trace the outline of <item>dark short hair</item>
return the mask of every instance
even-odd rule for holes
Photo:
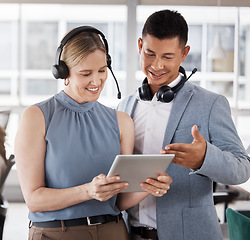
[[[148,34],[152,36],[162,40],[167,38],[169,39],[177,37],[179,38],[179,42],[185,46],[187,42],[188,38],[188,26],[186,21],[182,15],[176,11],[166,10],[162,10],[156,12],[149,16],[144,25],[142,32],[142,37],[144,37]]]

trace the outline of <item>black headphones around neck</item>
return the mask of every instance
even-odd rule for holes
[[[118,96],[117,96],[120,100],[121,96],[121,93],[119,87],[118,82],[112,70],[111,63],[111,57],[109,54],[109,50],[107,41],[104,34],[102,32],[95,28],[91,26],[81,26],[76,28],[71,31],[62,39],[60,44],[58,48],[57,49],[55,59],[55,65],[52,66],[52,72],[53,76],[57,79],[66,79],[69,75],[69,71],[68,67],[64,61],[60,60],[63,49],[68,40],[80,33],[83,32],[95,33],[99,35],[100,35],[105,47],[106,51],[107,66],[111,72],[115,80],[118,92]]]
[[[167,103],[171,102],[174,98],[176,93],[184,86],[184,84],[197,70],[195,67],[192,71],[192,72],[188,78],[187,78],[185,70],[181,65],[178,71],[184,75],[181,77],[181,81],[175,86],[172,88],[168,86],[162,86],[161,89],[160,87],[156,93],[157,100],[163,102]],[[146,101],[151,101],[153,97],[147,78],[145,78],[143,82],[141,87],[138,88],[140,99]]]

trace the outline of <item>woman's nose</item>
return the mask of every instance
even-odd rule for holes
[[[100,76],[98,74],[94,74],[92,79],[91,82],[93,85],[98,86],[100,84],[101,80]]]

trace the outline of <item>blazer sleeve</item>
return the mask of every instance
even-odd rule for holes
[[[209,140],[207,140],[207,148],[204,162],[201,168],[193,173],[200,174],[204,175],[208,177],[212,180],[220,183],[233,185],[236,184],[240,184],[248,180],[250,176],[250,159],[244,148],[242,143],[239,137],[234,124],[231,116],[231,112],[229,104],[227,100],[224,96],[219,95],[214,102],[211,108],[209,119],[208,131],[209,133]]]

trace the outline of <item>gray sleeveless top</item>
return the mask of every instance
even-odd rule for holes
[[[47,188],[64,189],[91,182],[94,177],[102,173],[106,175],[116,155],[120,153],[120,134],[117,121],[116,110],[107,107],[97,102],[88,102],[80,105],[62,91],[60,93],[49,99],[43,102],[36,104],[42,111],[44,115],[46,126],[46,139],[47,148],[45,160],[45,183]],[[119,214],[119,210],[115,204],[116,200],[116,195],[109,200],[104,202],[95,200],[91,200],[63,209],[56,211],[29,213],[29,217],[31,221],[37,222],[72,219],[105,214],[110,214],[115,215]]]

